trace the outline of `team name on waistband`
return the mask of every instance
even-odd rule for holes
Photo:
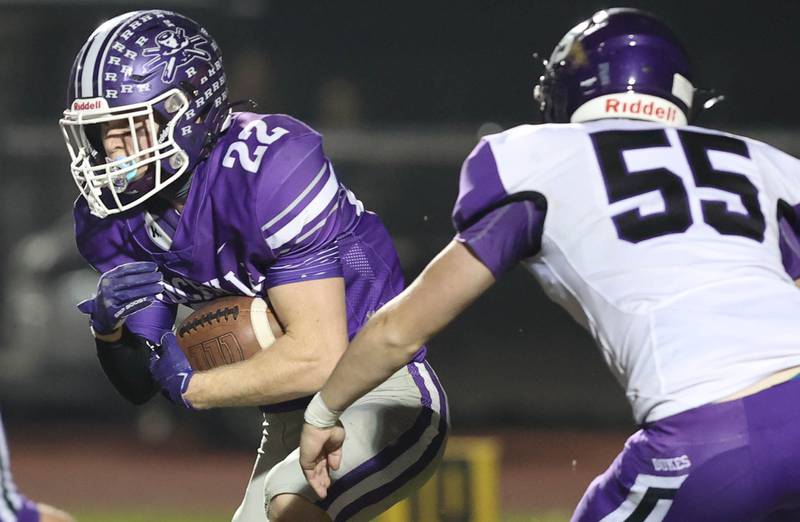
[[[651,460],[655,471],[679,471],[691,467],[691,461],[687,455],[680,455],[682,456],[671,458],[652,458]]]

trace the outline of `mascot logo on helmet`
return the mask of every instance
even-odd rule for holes
[[[204,36],[198,35],[187,37],[184,28],[178,27],[163,31],[155,37],[155,47],[147,48],[142,51],[143,56],[153,56],[143,67],[145,75],[162,68],[161,80],[166,83],[171,83],[175,78],[178,69],[184,67],[197,58],[207,61],[211,60],[210,53],[198,47],[208,42]]]

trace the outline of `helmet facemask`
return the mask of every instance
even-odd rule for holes
[[[71,108],[64,111],[64,117],[59,121],[71,159],[70,170],[79,190],[88,203],[91,213],[101,218],[125,211],[145,201],[179,178],[189,167],[189,157],[176,141],[175,136],[176,127],[189,108],[191,102],[183,91],[177,88],[169,90],[146,102],[109,108],[103,98],[73,104]],[[108,158],[105,150],[101,128],[101,124],[117,124],[127,128],[130,133],[133,151],[130,155],[114,160]],[[143,123],[147,146],[143,147],[139,139],[137,124],[141,128]]]

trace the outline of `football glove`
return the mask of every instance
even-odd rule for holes
[[[162,274],[157,271],[158,265],[152,262],[133,262],[120,265],[102,274],[99,279],[96,296],[80,302],[77,306],[80,311],[91,316],[91,326],[95,333],[103,335],[111,333],[121,327],[128,316],[141,310],[152,304],[158,294],[162,292]]]
[[[164,396],[172,402],[188,409],[195,409],[183,396],[187,389],[194,372],[181,349],[173,332],[167,332],[162,336],[160,346],[154,349],[150,358],[150,371],[153,378],[159,385]]]

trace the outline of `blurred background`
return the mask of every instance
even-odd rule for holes
[[[339,176],[371,210],[379,212],[394,238],[409,279],[453,236],[450,218],[461,163],[480,136],[539,119],[530,93],[541,69],[532,52],[547,54],[571,26],[609,4],[594,0],[396,2],[279,0],[93,1],[0,1],[0,278],[0,393],[17,480],[28,495],[85,513],[147,505],[156,511],[211,513],[209,520],[226,520],[241,499],[260,434],[258,412],[240,409],[185,415],[158,397],[143,407],[133,408],[116,395],[98,366],[85,319],[73,305],[93,292],[97,276],[85,267],[75,249],[70,210],[76,195],[57,121],[67,102],[65,85],[75,54],[98,23],[124,11],[157,7],[180,11],[205,25],[221,46],[233,100],[252,98],[261,112],[288,113],[320,129]],[[591,479],[608,465],[634,427],[622,391],[609,375],[587,334],[545,298],[531,277],[519,268],[502,281],[431,344],[430,357],[449,393],[456,433],[493,436],[502,444],[500,505],[506,520],[563,520]],[[647,9],[663,17],[681,37],[694,61],[696,86],[714,88],[728,98],[697,123],[754,136],[796,155],[800,147],[794,138],[800,111],[796,95],[798,84],[796,21],[800,15],[800,2],[697,1],[689,2],[615,2]],[[141,520],[168,520],[164,514]]]

